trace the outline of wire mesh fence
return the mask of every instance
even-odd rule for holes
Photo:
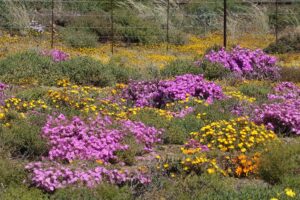
[[[120,42],[130,45],[135,44],[150,44],[165,43],[168,50],[170,44],[181,44],[185,42],[186,36],[190,34],[201,37],[211,33],[218,33],[222,35],[223,39],[222,43],[217,45],[226,46],[232,39],[241,38],[245,35],[250,35],[260,37],[267,37],[272,34],[277,40],[279,35],[287,30],[296,29],[300,23],[300,0],[252,0],[244,1],[222,0],[163,0],[149,1],[146,7],[144,1],[120,0],[0,0],[0,9],[5,7],[7,12],[0,15],[0,28],[7,30],[12,34],[17,33],[25,35],[32,31],[38,33],[47,32],[51,35],[47,38],[50,46],[54,48],[59,45],[63,36],[72,42],[72,40],[77,40],[72,35],[93,33],[89,39],[97,38],[99,42],[110,42],[112,54],[115,46]],[[80,40],[80,35],[76,38]]]

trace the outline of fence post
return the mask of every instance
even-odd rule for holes
[[[114,7],[113,3],[114,4],[113,0],[110,0],[110,4],[111,10],[110,14],[111,16],[110,15],[111,19],[111,53],[114,54],[114,13],[113,11]]]
[[[227,45],[227,0],[224,0],[224,14],[223,18],[224,16],[223,27],[223,45],[226,49]]]
[[[51,49],[55,48],[54,47],[54,0],[52,0],[51,5],[52,3],[51,8]]]
[[[167,28],[166,26],[167,34],[166,32],[167,36],[166,34],[167,44],[167,51],[169,51],[169,41],[170,43],[169,38],[169,25],[170,11],[170,0],[167,0]]]
[[[276,0],[275,5],[275,32],[276,44],[278,41],[278,0]]]

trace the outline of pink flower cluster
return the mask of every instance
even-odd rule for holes
[[[254,121],[259,124],[264,124],[269,128],[273,130],[278,133],[288,135],[293,134],[300,135],[300,103],[299,99],[295,99],[297,100],[291,100],[279,103],[267,104],[264,105],[257,109],[255,109],[254,116]]]
[[[281,82],[283,83],[279,83],[276,87],[275,85],[274,92],[274,94],[269,94],[268,97],[271,100],[288,100],[299,99],[300,101],[300,87],[296,86],[294,83],[290,82]]]
[[[25,167],[31,174],[31,183],[36,186],[44,189],[48,191],[53,191],[58,188],[62,188],[74,184],[83,184],[89,187],[93,187],[103,181],[107,181],[111,183],[120,184],[125,182],[132,181],[144,184],[149,183],[150,179],[147,175],[137,171],[121,171],[114,169],[107,169],[104,167],[89,168],[84,165],[78,167],[78,163],[90,161],[94,162],[98,160],[107,166],[112,159],[118,162],[116,152],[129,149],[129,145],[125,144],[125,137],[131,134],[136,141],[145,146],[144,150],[150,151],[155,143],[160,142],[160,136],[163,132],[154,128],[146,126],[142,123],[138,122],[133,122],[128,120],[114,121],[108,117],[103,117],[99,116],[95,119],[90,119],[86,122],[75,116],[72,120],[68,120],[65,116],[61,114],[56,118],[50,116],[42,130],[42,135],[48,142],[50,149],[47,158],[44,158],[43,162],[36,162],[30,163]],[[69,165],[62,165],[58,161],[68,161]],[[69,164],[76,160],[76,167]]]
[[[138,171],[133,171],[129,172],[128,170],[122,171],[114,169],[110,170],[100,166],[91,169],[84,166],[79,167],[75,168],[64,166],[58,163],[52,163],[52,164],[41,162],[27,164],[26,168],[31,174],[31,183],[36,186],[47,191],[53,191],[57,189],[66,187],[71,185],[80,184],[84,185],[88,187],[93,187],[105,181],[114,184],[121,184],[127,182],[137,182],[143,184],[147,184],[151,181],[150,177]]]
[[[108,117],[102,117],[98,116],[95,120],[90,119],[88,123],[83,121],[79,117],[75,117],[70,121],[63,115],[61,115],[57,118],[50,117],[43,129],[42,133],[43,137],[47,139],[50,145],[49,158],[51,160],[59,159],[63,160],[72,161],[77,159],[82,160],[102,160],[107,163],[111,159],[116,159],[115,152],[125,150],[129,148],[127,144],[123,144],[123,140],[126,135],[131,134],[134,136],[137,142],[145,145],[144,149],[148,151],[151,150],[153,144],[160,141],[160,136],[162,132],[152,127],[148,127],[139,122],[122,121],[115,123]],[[113,128],[113,125],[121,127],[119,129]]]
[[[175,100],[183,100],[187,97],[190,96],[197,97],[201,99],[205,99],[208,103],[212,103],[214,99],[220,99],[224,98],[224,94],[222,92],[222,88],[214,83],[213,82],[209,82],[204,79],[203,75],[198,75],[186,74],[181,76],[177,76],[174,80],[161,81],[159,87],[160,90],[164,95],[166,99]]]
[[[5,84],[0,82],[0,92],[2,92],[9,87],[8,86],[8,85]]]
[[[276,102],[269,104],[265,104],[255,109],[254,116],[254,121],[259,124],[265,124],[269,128],[279,133],[287,135],[293,134],[300,135],[300,88],[293,83],[289,82],[284,82],[277,84],[274,88],[274,93],[268,95],[269,100],[276,100],[280,102]]]
[[[215,99],[223,99],[224,95],[221,87],[212,82],[206,81],[203,77],[203,75],[199,75],[185,74],[186,75],[176,76],[175,79],[169,80],[164,80],[157,82],[148,82],[144,81],[140,82],[131,82],[127,88],[123,90],[122,97],[133,103],[135,106],[140,107],[148,106],[162,108],[166,103],[171,102],[178,100],[183,100],[189,96],[191,96],[206,100],[208,103],[212,103]]]
[[[43,55],[50,56],[54,62],[58,62],[65,61],[69,59],[69,55],[66,53],[62,51],[55,49],[51,50],[49,52],[45,51],[42,52]]]
[[[279,76],[279,69],[276,65],[276,58],[268,55],[259,49],[253,51],[253,50],[248,49],[237,46],[231,51],[227,51],[223,48],[218,51],[212,51],[205,56],[205,59],[213,63],[218,63],[222,65],[236,74],[247,78],[262,79],[266,78],[273,79],[277,79]]]
[[[3,105],[4,101],[6,97],[4,93],[4,92],[8,87],[9,86],[5,84],[0,82],[0,105]]]

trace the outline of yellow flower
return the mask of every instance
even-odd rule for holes
[[[211,168],[207,169],[207,171],[210,175],[211,174],[215,173],[215,169],[214,168]]]
[[[277,200],[279,199],[274,197],[269,200]]]
[[[296,196],[296,194],[292,189],[288,188],[285,189],[285,194],[290,197],[292,197],[292,198]]]
[[[166,169],[169,168],[169,164],[165,163],[167,164],[165,164],[162,166]]]

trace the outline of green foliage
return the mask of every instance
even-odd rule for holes
[[[129,188],[125,186],[120,188],[116,186],[105,184],[104,183],[94,188],[91,189],[82,187],[80,188],[71,188],[73,187],[58,190],[52,195],[50,199],[53,200],[80,200],[84,199],[93,200],[128,200],[133,199],[131,192]]]
[[[266,82],[266,83],[261,84],[251,83],[247,84],[243,84],[239,86],[239,90],[245,95],[256,98],[257,101],[262,102],[266,100],[267,100],[267,96],[271,91],[272,90],[271,83]]]
[[[98,37],[96,33],[94,33],[87,29],[82,29],[82,27],[76,28],[72,28],[67,28],[62,31],[62,37],[64,42],[70,46],[76,48],[81,48],[96,47],[98,41]]]
[[[199,113],[201,114],[206,113],[205,117],[202,119],[207,121],[205,122],[212,122],[222,120],[229,120],[235,117],[230,111],[238,104],[238,101],[236,100],[230,99],[226,99],[224,100],[220,100],[216,101],[215,100],[213,104],[208,106],[204,105],[199,105],[195,106],[195,113]]]
[[[273,184],[282,183],[286,176],[297,175],[293,173],[300,173],[296,171],[299,170],[300,160],[299,154],[300,152],[300,146],[298,141],[293,143],[276,143],[270,144],[267,148],[268,152],[263,154],[260,160],[259,169],[259,174],[261,178],[269,183]]]
[[[138,70],[131,67],[128,67],[111,62],[107,67],[110,68],[111,72],[115,78],[118,83],[128,83],[130,79],[131,80],[136,80],[141,78],[141,75],[139,71]]]
[[[151,19],[143,19],[132,13],[132,10],[121,9],[115,11],[116,15],[115,14],[116,30],[116,35],[120,36],[122,41],[130,43],[134,43],[151,44],[163,41],[165,39],[165,35],[163,31],[159,26],[158,23],[153,22]]]
[[[265,50],[268,53],[283,53],[296,52],[300,52],[300,33],[296,34],[297,33],[293,33],[282,37],[276,42],[270,44]]]
[[[199,130],[204,124],[202,120],[197,119],[194,115],[188,115],[183,118],[178,118],[168,119],[164,116],[159,115],[158,113],[153,110],[143,109],[145,110],[140,111],[134,116],[132,118],[133,120],[140,121],[150,126],[153,126],[157,128],[165,130],[164,131],[163,138],[162,138],[164,143],[167,144],[184,144],[184,142],[186,142],[189,137],[189,133],[195,131]]]
[[[47,93],[48,89],[41,87],[31,87],[25,90],[20,91],[22,92],[17,93],[16,97],[21,99],[29,101],[30,100],[38,100],[43,98]]]
[[[106,86],[113,85],[116,81],[109,66],[102,63],[94,59],[87,57],[76,57],[71,59],[64,62],[60,62],[58,65],[61,71],[62,75],[69,78],[71,82],[78,84],[84,85],[87,84],[91,84],[97,86]]]
[[[300,70],[299,66],[294,66],[296,67],[283,67],[280,69],[281,77],[281,81],[298,82],[300,82]]]
[[[201,68],[193,64],[192,61],[184,60],[175,60],[164,67],[161,71],[161,76],[165,78],[168,78],[173,77],[179,75],[188,74],[198,74],[202,73],[202,72]]]
[[[20,185],[16,186],[13,186],[9,187],[2,192],[0,194],[0,199],[7,200],[33,200],[31,199],[38,200],[46,200],[48,199],[48,195],[43,193],[42,191],[35,188],[28,188],[24,185]]]
[[[212,63],[207,61],[203,61],[200,66],[201,71],[202,69],[202,73],[203,73],[205,78],[209,80],[220,79],[228,77],[231,71],[225,68],[221,65],[216,63]]]
[[[40,133],[41,125],[46,121],[39,116],[33,116],[28,119],[15,119],[12,124],[12,128],[3,128],[0,134],[0,145],[4,150],[9,152],[13,157],[25,157],[34,158],[43,155],[47,150],[47,146],[45,141],[41,138]]]
[[[56,66],[49,57],[39,55],[37,52],[31,51],[27,51],[25,52],[19,53],[12,55],[0,60],[0,76],[2,81],[10,83],[18,84],[31,83],[38,82],[46,84],[53,84],[53,81],[57,79],[59,76],[58,70]]]
[[[11,160],[7,158],[0,158],[0,185],[5,188],[11,185],[15,185],[22,184],[22,182],[26,177],[24,166],[19,162],[15,160]]]

